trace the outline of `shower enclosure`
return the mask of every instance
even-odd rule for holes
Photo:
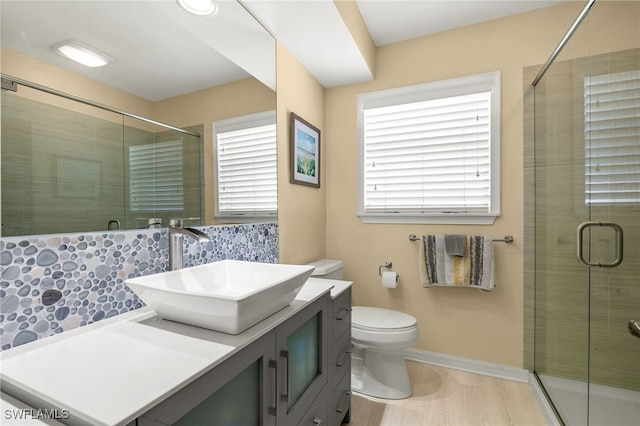
[[[202,214],[201,192],[202,146],[198,133],[175,128],[80,99],[46,88],[16,79],[20,84],[9,85],[9,78],[3,78],[2,102],[1,151],[2,237],[12,236],[112,230],[167,226],[170,218],[201,218]]]
[[[559,420],[566,425],[640,425],[640,257],[640,1],[595,1],[584,6],[582,20],[557,56],[529,89],[532,123],[525,124],[533,134],[533,144],[525,148],[527,184],[532,187],[526,200],[529,221],[525,235],[532,241],[526,276],[534,282],[529,302],[533,305],[533,369]]]

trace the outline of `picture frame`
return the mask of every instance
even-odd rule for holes
[[[320,130],[299,116],[292,112],[290,118],[290,183],[320,188],[320,160],[321,134]]]

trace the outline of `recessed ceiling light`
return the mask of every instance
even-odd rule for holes
[[[218,12],[218,4],[213,0],[177,0],[178,4],[183,8],[189,12],[193,14],[200,15],[212,15]]]
[[[98,67],[103,66],[114,60],[107,55],[79,42],[72,40],[67,40],[62,42],[54,44],[51,49],[62,56],[89,67]]]

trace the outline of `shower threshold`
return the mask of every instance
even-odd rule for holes
[[[561,416],[565,424],[569,426],[581,426],[585,425],[594,426],[638,426],[640,422],[640,392],[600,385],[590,384],[587,388],[588,383],[539,374],[539,378]],[[586,407],[587,395],[587,389],[589,389],[589,413],[588,424]]]

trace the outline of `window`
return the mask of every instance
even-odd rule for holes
[[[183,142],[179,140],[170,141],[148,144],[137,145],[129,147],[130,189],[130,207],[132,211],[182,211],[184,203],[183,172]]]
[[[500,73],[485,74],[358,95],[359,124],[359,198],[358,213],[364,222],[446,223],[491,224],[500,213],[499,169],[500,139]]]
[[[585,78],[585,179],[586,204],[628,204],[640,202],[640,147],[638,140],[640,133],[640,70]]]
[[[236,220],[244,216],[254,219],[258,217],[274,217],[277,212],[276,119],[274,110],[215,122],[214,127],[216,190],[215,216],[219,218],[232,218]]]

